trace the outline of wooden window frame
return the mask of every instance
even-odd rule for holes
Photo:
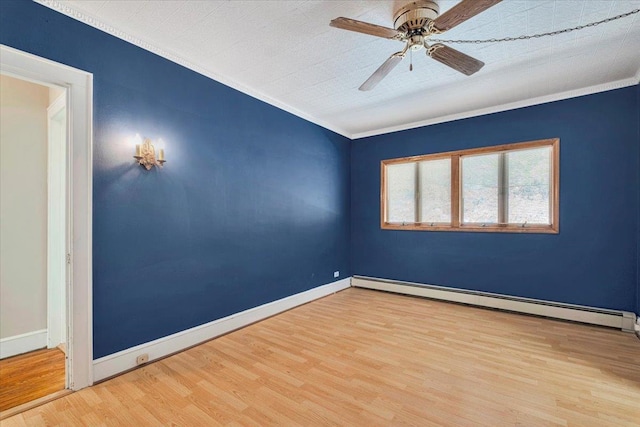
[[[381,161],[381,189],[380,193],[381,221],[381,228],[389,230],[446,231],[530,233],[538,233],[555,234],[559,233],[559,162],[560,142],[559,138],[540,140],[469,149],[391,159]],[[550,187],[550,214],[551,224],[533,224],[529,225],[502,223],[479,224],[475,223],[462,223],[461,200],[462,195],[461,158],[467,156],[502,153],[531,149],[541,147],[551,147]],[[419,162],[440,159],[451,158],[451,223],[429,223],[409,222],[400,224],[388,222],[388,207],[386,167],[390,165]],[[499,170],[502,181],[500,187],[505,189],[506,171],[506,165]],[[416,186],[416,206],[419,206],[419,191]],[[504,210],[499,207],[499,219],[504,221],[503,214]],[[499,197],[501,205],[506,199],[508,204],[508,196]]]

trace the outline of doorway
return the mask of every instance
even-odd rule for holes
[[[92,99],[92,75],[0,44],[0,74],[3,79],[13,79],[11,85],[32,85],[47,90],[47,103],[42,121],[45,129],[45,154],[26,146],[23,138],[11,148],[11,156],[2,155],[3,187],[6,182],[14,184],[13,191],[2,191],[2,210],[6,206],[17,207],[4,201],[5,195],[31,203],[26,215],[2,216],[2,223],[16,222],[8,227],[2,226],[2,302],[9,301],[1,310],[3,334],[21,344],[16,347],[4,340],[0,342],[1,356],[23,354],[33,348],[42,348],[41,352],[63,353],[63,375],[62,388],[77,390],[92,385],[92,361],[91,274],[92,217],[91,212],[92,161],[91,141]],[[22,279],[39,285],[39,291],[29,291],[32,301],[19,294],[25,289],[4,292],[11,287],[5,285],[8,273],[22,272]],[[37,178],[39,191],[45,197],[37,202],[27,181]],[[20,269],[14,259],[21,252],[32,255],[21,258]],[[45,219],[32,217],[38,211],[46,213]],[[18,312],[18,321],[9,320],[11,312]],[[5,181],[6,170],[17,175]],[[28,313],[37,312],[36,319],[27,320]],[[28,164],[36,159],[44,160],[35,166]],[[10,415],[7,411],[1,411],[0,419]],[[34,131],[35,126],[26,126],[27,133]],[[31,274],[39,279],[24,279]],[[3,108],[0,112],[4,115],[8,111]],[[38,240],[38,249],[32,244]],[[38,234],[38,239],[33,238],[34,233]],[[11,243],[5,248],[5,242]]]
[[[48,86],[6,75],[0,74],[0,333],[0,412],[63,390],[67,383],[66,368],[67,328],[66,295],[67,275],[65,255],[67,251],[67,179],[66,154],[67,148],[66,89],[58,86]]]

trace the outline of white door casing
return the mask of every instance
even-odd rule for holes
[[[66,330],[67,322],[66,291],[68,275],[66,257],[68,242],[67,208],[68,202],[66,195],[67,172],[66,161],[67,130],[66,109],[66,90],[47,109],[48,121],[47,162],[48,166],[47,177],[47,284],[47,348],[53,348],[67,341]]]
[[[92,74],[2,45],[0,45],[0,73],[49,86],[66,87],[67,135],[66,159],[67,165],[67,187],[69,238],[67,249],[69,255],[68,266],[67,308],[68,312],[67,382],[69,389],[78,390],[93,384],[92,317],[92,108],[93,78]]]

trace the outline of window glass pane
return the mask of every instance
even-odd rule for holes
[[[550,224],[550,179],[551,157],[551,147],[541,147],[533,149],[517,151],[507,153],[507,162],[509,182],[508,195],[508,223],[519,223]]]
[[[420,222],[430,223],[431,222],[451,223],[451,158],[447,158],[436,160],[419,162],[420,191],[421,201]]]
[[[488,154],[490,155],[466,156],[461,158],[462,165],[462,208],[463,216],[462,221],[465,223],[498,223],[498,166],[500,154]]]
[[[388,208],[387,213],[387,221],[392,223],[415,222],[415,174],[416,162],[408,163],[386,165]]]

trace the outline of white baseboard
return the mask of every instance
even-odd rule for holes
[[[634,331],[635,313],[548,301],[481,292],[438,286],[358,276],[353,276],[351,286],[423,297],[511,311],[579,322],[618,328],[628,332]]]
[[[0,359],[2,359],[47,347],[47,330],[43,329],[15,336],[0,339]]]
[[[350,277],[340,280],[244,311],[183,331],[149,342],[94,360],[93,365],[94,370],[93,375],[95,381],[100,381],[136,367],[136,357],[147,352],[150,361],[169,355],[272,316],[295,307],[350,287]]]

